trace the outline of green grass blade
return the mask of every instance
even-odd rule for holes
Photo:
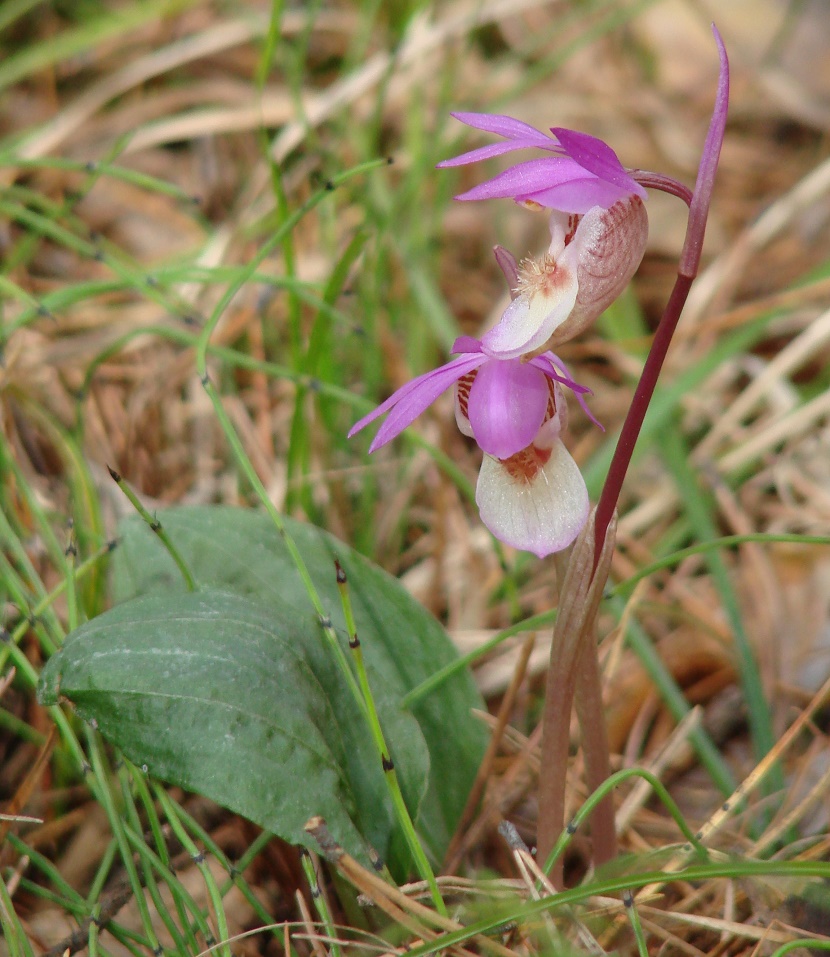
[[[626,640],[639,659],[669,710],[678,722],[682,720],[691,710],[682,691],[666,667],[646,632],[632,615],[628,621]],[[701,728],[692,728],[689,738],[700,760],[721,793],[726,796],[732,795],[736,787],[734,776],[707,732]],[[609,602],[618,620],[622,617],[624,603],[617,597]]]
[[[55,66],[61,62],[87,53],[99,45],[120,35],[128,34],[150,21],[176,13],[194,4],[197,0],[142,0],[129,6],[123,7],[77,27],[67,29],[62,32],[39,43],[30,44],[0,63],[0,91],[37,72]]]
[[[721,554],[716,550],[705,552],[705,560],[721,600],[734,637],[738,669],[747,706],[755,756],[759,760],[773,748],[775,741],[770,708],[766,698],[754,652],[744,626],[740,604]],[[663,457],[675,480],[682,503],[697,539],[712,540],[717,537],[717,529],[713,515],[715,508],[710,497],[703,491],[691,463],[688,449],[678,428],[668,428],[662,433],[660,447]],[[780,768],[772,779],[773,787],[780,789],[785,785]]]

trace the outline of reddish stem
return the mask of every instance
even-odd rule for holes
[[[674,179],[665,175],[638,169],[627,170],[634,180],[647,188],[657,189],[679,198],[685,202],[690,207],[693,197],[693,192],[688,187]]]
[[[679,275],[658,327],[639,382],[624,422],[604,486],[597,507],[594,564],[596,568],[608,525],[617,505],[623,481],[630,463],[638,436],[656,386],[659,375],[694,277]]]
[[[685,240],[679,263],[677,280],[658,327],[631,405],[626,416],[605,484],[601,494],[596,513],[594,569],[596,569],[608,525],[617,505],[621,489],[643,421],[655,389],[660,372],[692,283],[698,272],[706,224],[725,127],[729,95],[729,64],[723,41],[713,24],[713,31],[720,56],[720,71],[714,111],[704,146],[693,195],[691,199]],[[676,181],[641,172],[637,178],[685,198],[670,185]],[[664,178],[666,183],[657,183]]]

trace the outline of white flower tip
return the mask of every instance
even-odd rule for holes
[[[482,521],[499,540],[513,547],[532,552],[541,558],[565,548],[573,542],[587,520],[590,504],[586,486],[578,467],[561,441],[557,440],[549,450],[530,446],[506,462],[485,455],[479,477],[476,495]]]

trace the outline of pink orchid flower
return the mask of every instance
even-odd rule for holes
[[[511,196],[516,202],[550,209],[551,245],[542,260],[528,260],[520,273],[515,298],[496,327],[481,340],[491,354],[505,360],[524,355],[536,355],[581,333],[621,294],[642,261],[648,234],[648,221],[643,201],[647,192],[623,167],[614,151],[602,141],[587,134],[553,127],[554,139],[511,116],[474,113],[454,113],[455,117],[470,126],[507,137],[507,141],[482,147],[438,164],[440,168],[472,163],[518,149],[539,148],[555,155],[520,163],[455,198],[463,201]]]
[[[601,140],[588,134],[556,127],[552,128],[553,138],[514,118],[502,115],[470,112],[457,112],[452,114],[458,120],[472,127],[504,136],[508,141],[482,147],[438,163],[439,168],[466,165],[519,149],[536,148],[551,152],[553,156],[523,162],[457,196],[457,200],[474,200],[509,197],[520,203],[531,204],[576,214],[584,214],[597,205],[607,209],[620,200],[636,194],[643,201],[647,195],[643,186],[628,174],[613,149]]]
[[[482,343],[470,337],[459,337],[451,350],[459,355],[446,364],[411,381],[351,428],[350,437],[380,416],[389,413],[369,448],[371,453],[394,438],[451,385],[456,382],[456,419],[462,433],[475,439],[485,453],[475,495],[482,521],[498,539],[513,547],[528,550],[541,557],[563,549],[574,540],[588,517],[589,501],[584,479],[560,438],[567,426],[567,409],[561,385],[571,388],[585,409],[583,395],[590,390],[572,381],[562,361],[551,352],[526,360],[496,358],[486,352]]]

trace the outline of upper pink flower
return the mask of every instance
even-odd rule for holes
[[[516,164],[497,176],[456,197],[462,201],[511,196],[518,203],[550,209],[551,246],[541,260],[526,260],[510,287],[514,298],[497,325],[481,339],[485,352],[502,360],[537,355],[581,333],[620,295],[636,271],[644,254],[648,233],[648,220],[643,201],[647,191],[623,167],[614,151],[602,141],[587,134],[555,127],[553,138],[514,118],[494,114],[454,113],[455,117],[470,126],[505,136],[506,142],[487,145],[438,164],[443,167],[472,163],[517,149],[536,148],[555,155]]]
[[[478,148],[437,164],[441,168],[469,164],[519,149],[532,148],[541,149],[555,155],[522,162],[457,196],[457,200],[474,200],[509,197],[520,203],[531,203],[569,213],[582,214],[597,206],[608,208],[618,201],[633,196],[646,199],[646,190],[628,174],[612,148],[602,141],[588,134],[556,127],[551,128],[552,137],[514,118],[502,115],[470,112],[458,112],[451,115],[469,126],[504,136],[507,141]]]

